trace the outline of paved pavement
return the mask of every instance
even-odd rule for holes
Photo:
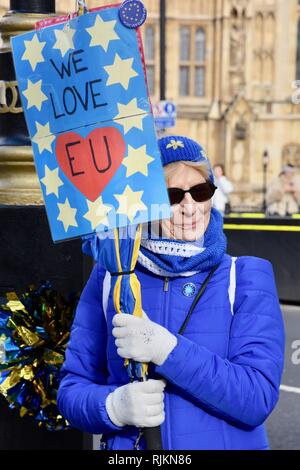
[[[286,342],[285,357],[285,366],[282,381],[280,397],[275,409],[267,421],[267,427],[271,448],[275,450],[300,450],[300,307],[281,305],[285,323]]]

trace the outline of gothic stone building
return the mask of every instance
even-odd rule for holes
[[[234,183],[236,191],[232,198],[233,205],[260,206],[262,198],[263,170],[262,156],[266,149],[271,157],[268,172],[269,179],[277,175],[284,164],[291,163],[300,167],[300,93],[297,89],[296,79],[300,80],[300,0],[166,0],[167,17],[166,28],[166,99],[174,100],[178,106],[178,117],[176,128],[169,131],[185,134],[201,142],[213,162],[224,163],[229,177]],[[159,60],[160,48],[159,25],[159,0],[144,0],[148,10],[148,21],[143,27],[149,85],[153,103],[159,100]],[[70,12],[74,7],[74,0],[56,0],[57,12]],[[88,7],[114,3],[110,0],[88,0]],[[0,9],[6,10],[8,1],[0,0]]]

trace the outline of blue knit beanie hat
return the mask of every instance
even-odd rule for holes
[[[163,137],[158,140],[158,145],[160,150],[163,167],[171,163],[182,161],[199,162],[206,163],[209,171],[209,180],[214,184],[214,176],[212,168],[210,162],[207,157],[205,151],[202,146],[195,141],[189,138],[181,136],[172,136],[167,136]]]

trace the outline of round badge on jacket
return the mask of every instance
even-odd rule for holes
[[[192,283],[187,283],[183,286],[182,290],[183,294],[188,297],[190,297],[194,295],[196,290],[196,285]]]
[[[138,0],[125,0],[119,9],[119,14],[120,20],[125,27],[133,29],[142,26],[146,20],[147,16],[147,11],[142,1]]]

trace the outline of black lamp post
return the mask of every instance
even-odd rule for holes
[[[47,14],[55,12],[55,0],[10,0],[10,10],[12,11],[26,13],[36,13]]]
[[[159,19],[160,41],[160,88],[160,101],[166,100],[166,10],[167,6],[166,4],[166,0],[160,0],[159,3],[160,14]],[[164,128],[160,128],[162,129],[158,129],[158,137],[164,136],[166,129]]]
[[[166,0],[160,0],[160,100],[166,100],[166,77],[165,73],[166,61]]]
[[[267,207],[266,197],[267,189],[267,173],[269,162],[270,159],[268,150],[265,150],[263,154],[263,212],[266,213]]]
[[[55,13],[55,0],[10,0],[9,10],[0,20],[1,45],[0,50],[0,70],[1,100],[0,107],[0,228],[0,296],[5,297],[6,292],[13,291],[22,292],[30,284],[40,285],[42,279],[49,279],[62,294],[82,291],[83,283],[81,242],[76,240],[54,245],[50,236],[49,227],[44,207],[40,201],[41,195],[34,168],[31,144],[21,104],[13,63],[10,41],[11,37],[33,30],[35,22]],[[68,431],[50,432],[38,427],[30,417],[20,418],[15,410],[11,410],[1,394],[0,433],[1,437],[0,448],[10,450],[20,449],[29,450],[60,450],[65,449],[74,450],[83,448],[83,437],[81,432],[74,429]]]

